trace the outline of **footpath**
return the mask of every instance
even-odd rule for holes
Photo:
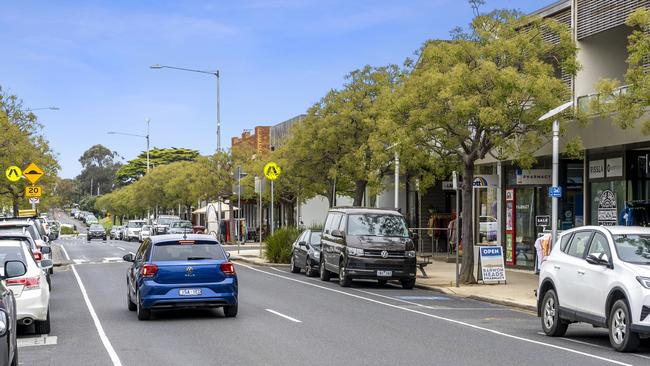
[[[455,263],[448,263],[435,260],[424,268],[428,276],[424,278],[418,269],[416,287],[441,292],[447,294],[513,307],[528,311],[536,312],[536,297],[534,292],[538,285],[538,276],[531,271],[506,269],[507,284],[485,284],[463,285],[455,288]],[[235,250],[230,250],[232,260],[260,266],[284,267],[289,268],[287,264],[268,263],[265,259],[260,258],[260,249],[241,249],[239,253]]]

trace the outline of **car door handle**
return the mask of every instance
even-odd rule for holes
[[[585,271],[581,270],[577,270],[577,273],[581,275],[584,275],[585,273]]]
[[[554,269],[559,270],[560,268],[560,266],[558,265],[554,265]]]

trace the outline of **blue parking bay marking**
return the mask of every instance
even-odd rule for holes
[[[397,296],[398,299],[405,300],[450,300],[450,298],[442,296]]]

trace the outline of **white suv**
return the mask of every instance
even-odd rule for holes
[[[563,336],[571,322],[586,322],[595,326],[608,328],[610,343],[618,351],[628,352],[633,351],[640,345],[640,335],[650,335],[650,228],[638,227],[612,227],[586,226],[563,232],[559,237],[549,256],[542,262],[538,292],[538,316],[540,316],[543,330],[549,336]]]

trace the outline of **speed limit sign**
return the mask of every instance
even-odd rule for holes
[[[29,186],[25,187],[25,197],[41,197],[42,193],[42,187],[33,185],[34,186]]]

